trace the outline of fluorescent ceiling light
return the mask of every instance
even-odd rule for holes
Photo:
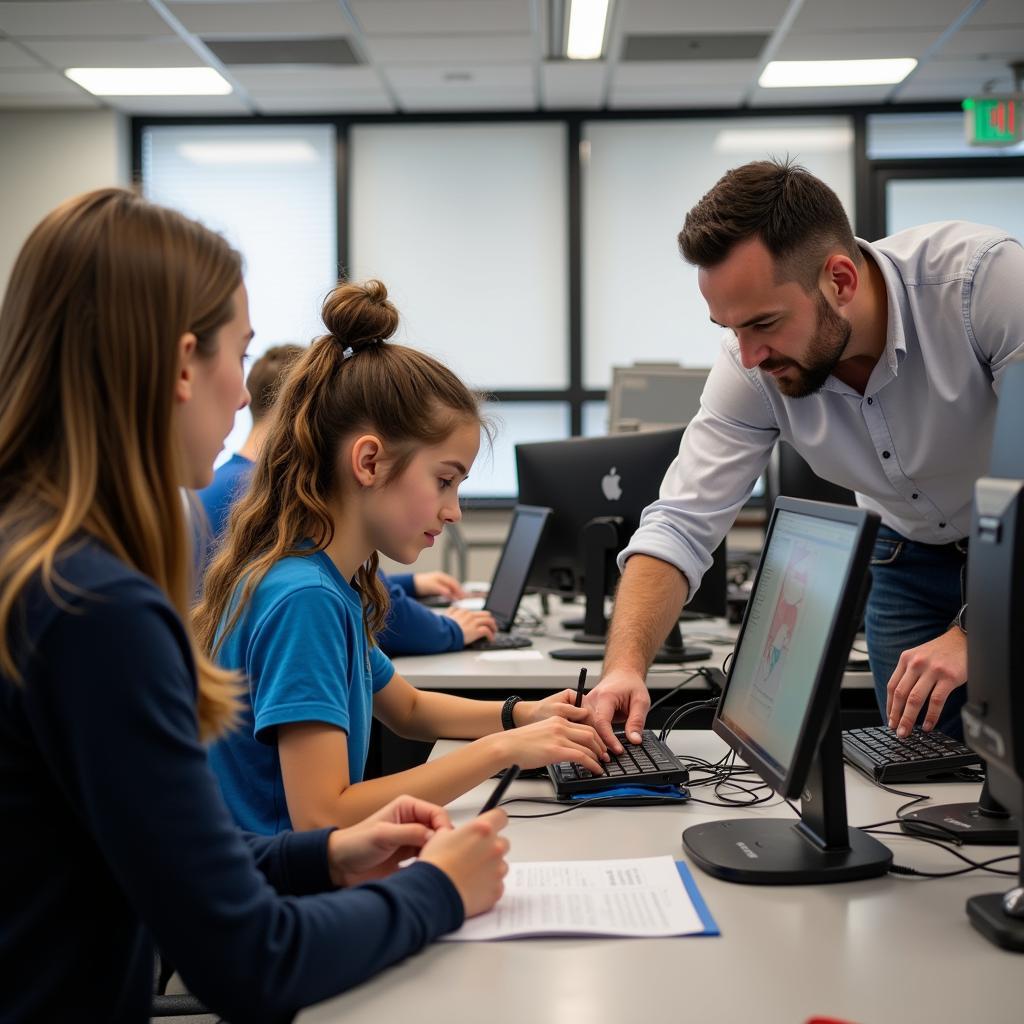
[[[575,60],[592,60],[601,57],[609,8],[609,0],[571,0],[566,52],[568,58]]]
[[[715,152],[726,154],[747,154],[791,152],[795,154],[813,152],[839,151],[849,148],[853,141],[853,129],[844,125],[818,128],[756,129],[722,129],[716,136],[712,147]]]
[[[65,76],[95,95],[103,96],[208,95],[224,95],[232,92],[232,87],[217,71],[209,67],[194,67],[178,68],[163,67],[159,68],[69,68],[64,71]]]
[[[882,59],[833,60],[821,61],[772,61],[766,66],[759,79],[759,85],[763,88],[806,87],[835,87],[895,84],[903,80],[918,64],[915,58],[887,58]]]
[[[310,144],[302,140],[277,140],[257,141],[242,141],[192,142],[180,144],[177,148],[178,154],[192,163],[204,165],[229,164],[283,164],[312,163],[317,160],[317,153]]]

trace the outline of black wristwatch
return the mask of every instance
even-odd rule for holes
[[[516,704],[523,699],[518,696],[510,696],[504,701],[501,712],[501,722],[504,730],[509,730],[516,727],[513,715],[513,710]]]
[[[950,628],[955,626],[959,629],[966,635],[967,631],[966,625],[967,621],[967,604],[965,603],[960,609],[955,618],[951,624]]]

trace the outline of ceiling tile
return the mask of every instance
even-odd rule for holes
[[[252,94],[253,101],[262,113],[270,114],[365,113],[394,113],[394,105],[385,92],[350,92],[334,95],[324,92],[315,93],[285,92],[270,94]]]
[[[530,6],[527,0],[350,0],[350,8],[363,30],[369,34],[388,34],[404,36],[414,33],[448,36],[458,34],[484,35],[505,33],[526,34],[530,32]]]
[[[168,30],[166,23],[142,0],[50,0],[50,2],[0,2],[0,30],[15,37],[76,37],[113,38],[162,34]]]
[[[157,115],[190,115],[249,114],[251,109],[233,94],[224,96],[165,96],[105,97],[111,106],[125,113]]]
[[[893,87],[889,85],[875,86],[792,88],[755,88],[751,101],[752,106],[809,106],[860,104],[881,103],[885,101]]]
[[[788,7],[788,0],[717,0],[713,3],[682,3],[677,0],[630,0],[622,6],[618,27],[629,33],[672,32],[719,32],[740,31],[745,32],[772,31]]]
[[[913,29],[942,33],[961,14],[966,5],[966,0],[918,0],[909,3],[890,0],[857,0],[856,4],[845,0],[814,0],[803,5],[791,29],[794,34],[843,31],[852,29],[877,31],[881,28],[888,30]]]
[[[40,62],[20,47],[9,41],[0,40],[0,69],[31,68],[41,67]]]
[[[653,87],[720,85],[749,84],[757,73],[760,66],[756,61],[729,61],[668,62],[650,62],[619,64],[614,68],[613,87],[631,89]]]
[[[1024,60],[1024,15],[1022,15],[1017,26],[1005,26],[1001,28],[965,28],[956,33],[942,49],[940,56],[944,58],[952,56],[999,56],[1011,60]]]
[[[194,67],[206,64],[191,49],[176,36],[166,36],[131,40],[31,40],[23,44],[45,61],[56,68],[79,67]]]
[[[442,90],[418,89],[397,90],[403,111],[411,112],[450,111],[536,110],[536,101],[531,89],[487,88]]]
[[[225,35],[234,38],[268,36],[291,36],[340,35],[351,34],[353,29],[336,0],[286,0],[282,2],[244,2],[187,3],[172,2],[167,5],[188,31],[201,36]]]
[[[530,35],[504,35],[418,36],[370,36],[366,46],[373,60],[383,63],[437,63],[495,61],[505,63],[531,61],[535,51],[535,43]]]
[[[424,89],[442,93],[446,91],[501,90],[516,90],[533,87],[533,69],[528,65],[487,65],[471,64],[448,68],[416,65],[392,65],[383,69],[388,79],[397,90]]]
[[[704,86],[697,84],[685,85],[681,84],[673,87],[639,87],[633,88],[613,87],[609,100],[609,107],[614,109],[708,108],[733,107],[739,103],[746,89],[746,85],[737,83],[732,85],[718,85]]]
[[[607,71],[607,65],[603,62],[548,61],[542,65],[541,83],[542,105],[547,109],[598,109],[603,101]]]
[[[851,30],[841,33],[791,33],[785,37],[773,59],[782,60],[826,60],[901,57],[919,57],[932,46],[941,34],[940,30],[922,32],[909,30],[877,31],[857,31]]]
[[[0,103],[3,97],[25,95],[51,97],[55,99],[63,97],[74,97],[82,94],[83,90],[65,77],[59,72],[46,69],[37,70],[0,70]]]
[[[1024,13],[1019,0],[989,0],[973,15],[968,23],[968,27],[1003,26],[1020,26],[1024,21]]]
[[[281,91],[301,92],[307,95],[314,95],[322,91],[328,94],[346,90],[360,91],[365,90],[376,91],[380,89],[380,80],[376,71],[365,66],[342,68],[322,65],[296,66],[234,65],[230,69],[232,75],[248,90],[256,94],[266,94]]]

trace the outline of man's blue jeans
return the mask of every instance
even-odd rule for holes
[[[885,526],[880,526],[871,563],[872,583],[865,614],[865,622],[870,665],[874,679],[876,696],[884,721],[887,685],[902,652],[933,640],[946,632],[963,603],[966,584],[966,542],[932,545],[910,541]],[[966,686],[960,686],[949,695],[936,728],[962,741],[963,729],[959,713],[966,697]],[[922,709],[919,721],[924,717],[927,704]]]

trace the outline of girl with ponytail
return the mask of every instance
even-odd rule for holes
[[[503,730],[501,703],[419,691],[400,676],[374,642],[387,616],[387,593],[377,575],[378,551],[408,565],[461,515],[457,493],[477,454],[482,426],[480,400],[449,370],[427,354],[390,342],[400,318],[379,281],[335,287],[323,305],[326,330],[292,366],[279,394],[272,426],[260,452],[247,493],[233,506],[226,538],[208,571],[195,622],[201,646],[225,668],[241,671],[248,684],[242,726],[213,747],[210,758],[236,820],[251,830],[266,833],[355,822],[403,792],[444,804],[512,763],[528,768],[571,759],[598,773],[605,747],[589,723],[589,711],[573,707],[574,691],[513,706],[513,729]],[[371,718],[375,716],[398,735],[429,741],[441,736],[477,739],[443,759],[390,776],[363,782]]]

